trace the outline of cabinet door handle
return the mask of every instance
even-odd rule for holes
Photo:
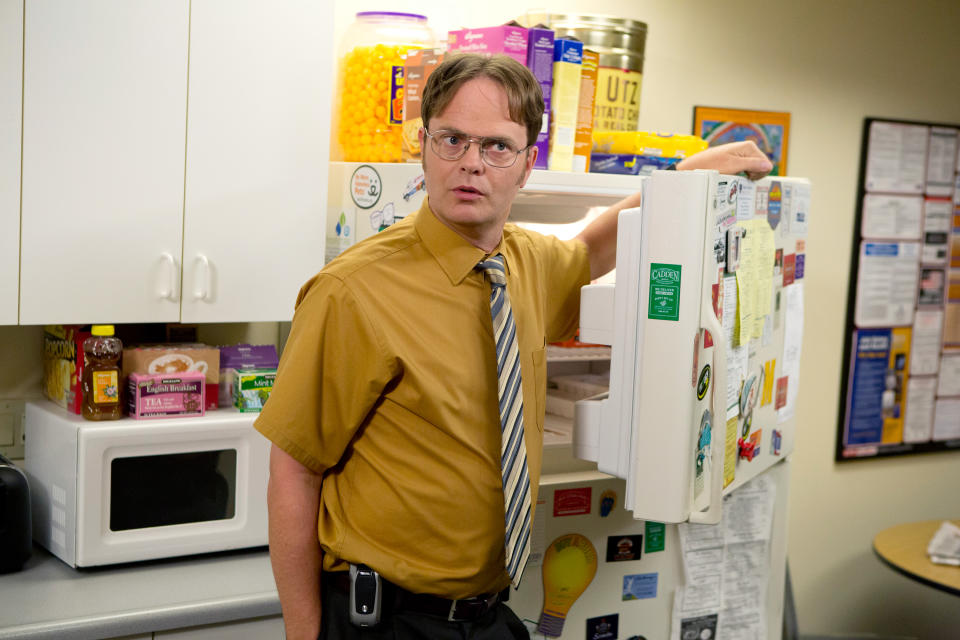
[[[193,295],[196,300],[211,300],[211,269],[209,261],[206,256],[201,254],[196,257],[195,262],[194,285]]]
[[[176,260],[170,253],[163,253],[161,256],[161,267],[158,272],[156,293],[160,299],[177,300],[178,270]]]

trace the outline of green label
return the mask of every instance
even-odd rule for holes
[[[665,524],[651,521],[645,521],[645,534],[644,539],[645,543],[644,552],[649,553],[659,551],[663,551],[665,546]]]
[[[679,321],[679,303],[681,280],[681,266],[669,264],[651,263],[648,318],[651,319]]]

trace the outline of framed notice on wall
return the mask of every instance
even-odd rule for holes
[[[960,449],[960,125],[867,118],[864,124],[855,231],[853,241],[836,460],[850,460],[902,454]]]

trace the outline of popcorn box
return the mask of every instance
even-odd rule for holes
[[[195,371],[176,375],[157,375],[133,373],[128,377],[127,387],[128,393],[127,403],[129,416],[136,419],[203,416],[205,411],[205,375]]]
[[[276,369],[272,368],[268,369],[258,369],[234,371],[234,406],[242,412],[260,412],[267,401],[272,390],[276,375]]]
[[[528,46],[526,64],[540,84],[545,107],[541,129],[535,145],[538,150],[538,154],[534,167],[538,169],[547,169],[548,165],[551,97],[553,69],[554,31],[539,25],[528,30]]]
[[[457,30],[448,32],[448,51],[487,54],[487,55],[502,54],[507,55],[526,65],[528,46],[528,29],[515,24],[508,24],[493,27]]]
[[[74,414],[81,414],[82,390],[80,385],[84,361],[82,345],[84,340],[91,335],[89,331],[81,331],[81,325],[48,325],[44,327],[42,360],[43,366],[42,391],[47,398]]]
[[[204,375],[205,383],[205,409],[210,410],[217,408],[220,361],[220,352],[218,348],[200,344],[166,344],[162,345],[149,345],[123,348],[122,375],[127,377],[134,373],[156,375],[180,375],[190,372],[198,372]]]
[[[443,61],[443,52],[434,49],[411,50],[407,55],[404,68],[405,82],[402,133],[402,148],[403,160],[409,162],[419,162],[423,158],[418,136],[419,129],[423,126],[421,104],[422,94],[430,74]]]

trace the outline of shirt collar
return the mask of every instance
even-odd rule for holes
[[[459,285],[475,268],[480,261],[490,255],[504,254],[507,273],[509,273],[509,257],[504,250],[503,238],[490,254],[474,246],[443,223],[429,207],[428,198],[425,197],[414,221],[416,230],[428,251],[436,260],[453,285]]]

